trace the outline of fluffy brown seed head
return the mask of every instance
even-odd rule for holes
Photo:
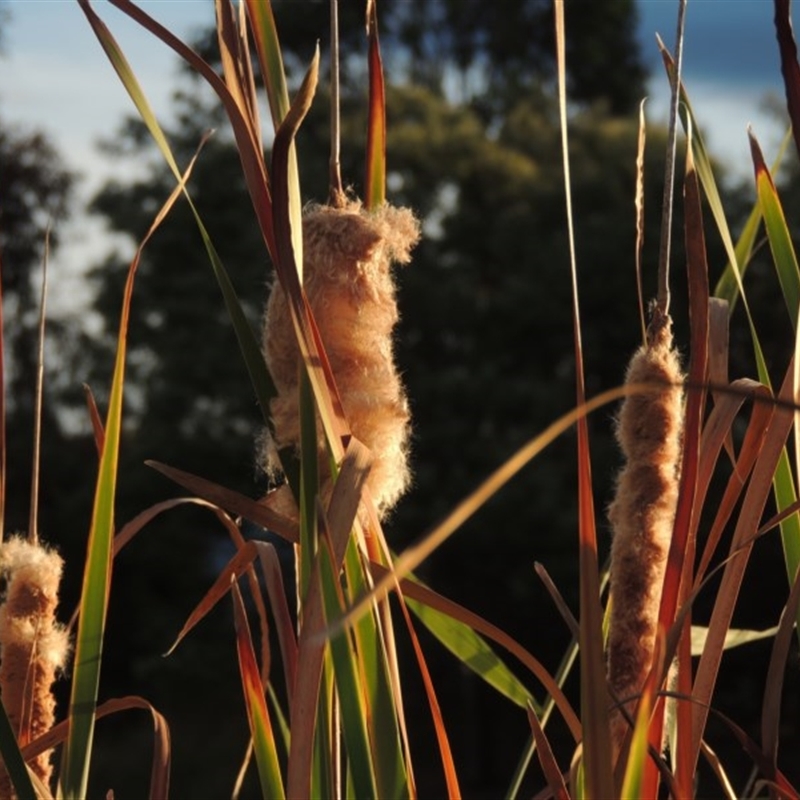
[[[608,511],[613,531],[611,554],[611,589],[613,600],[608,643],[608,671],[611,687],[621,700],[639,694],[652,664],[661,592],[677,502],[682,433],[683,377],[678,356],[673,346],[670,319],[666,318],[650,326],[648,343],[634,354],[626,375],[626,384],[659,384],[660,388],[626,397],[618,417],[617,438],[626,461],[618,479],[615,497]],[[628,727],[620,714],[612,719],[615,742],[620,745]],[[636,703],[632,702],[625,707],[632,712]]]
[[[52,694],[52,686],[59,670],[64,669],[69,651],[69,639],[66,631],[55,618],[63,561],[57,553],[39,544],[34,544],[19,536],[13,536],[0,545],[0,571],[6,580],[5,599],[0,608],[0,693],[15,733],[23,744],[47,732],[53,726],[55,715],[55,701]],[[31,765],[40,779],[47,785],[51,776],[50,751],[37,757]],[[7,775],[0,776],[0,797],[11,796]]]
[[[356,200],[341,207],[317,206],[309,208],[303,218],[304,286],[320,332],[342,400],[343,408],[353,434],[371,450],[375,460],[367,483],[380,513],[388,512],[405,490],[410,479],[407,463],[409,410],[402,384],[393,361],[392,331],[398,319],[392,263],[407,263],[420,234],[418,222],[409,210],[385,205],[369,213]],[[278,392],[271,408],[277,448],[299,445],[298,392],[299,352],[284,291],[276,282],[268,301],[264,332],[265,356]],[[270,472],[276,468],[275,449],[267,446],[264,459]],[[327,469],[325,453],[320,449],[320,465],[324,475]]]

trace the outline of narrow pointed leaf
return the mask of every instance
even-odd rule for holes
[[[135,276],[143,249],[183,191],[194,164],[194,158],[178,184],[162,207],[138,248],[129,269],[124,292],[115,363],[105,427],[105,437],[96,486],[80,604],[81,611],[76,639],[72,691],[70,703],[70,729],[62,757],[62,786],[66,799],[85,797],[93,739],[103,641],[111,573],[117,469],[122,420],[122,410],[128,326]]]
[[[243,167],[243,171],[268,250],[275,258],[275,245],[272,224],[272,205],[260,143],[255,141],[253,129],[228,89],[212,69],[189,48],[128,0],[111,0],[115,5],[168,44],[207,80],[222,100],[233,126]],[[193,203],[187,194],[187,199],[194,216],[224,298],[228,312],[266,424],[271,427],[269,401],[277,392],[266,368],[259,344],[245,316],[229,278]],[[95,13],[87,0],[79,0],[85,14],[168,165],[176,177],[181,177],[177,164],[166,139],[139,84],[111,33]]]
[[[778,630],[778,625],[764,630],[758,630],[730,628],[725,633],[723,649],[728,650],[766,639],[774,638]],[[693,625],[691,629],[691,647],[692,655],[696,657],[702,655],[705,648],[708,636],[708,628],[705,626]]]
[[[237,651],[248,718],[263,797],[281,800],[286,796],[277,753],[276,744],[259,671],[243,601],[237,583],[232,580]]]
[[[344,631],[334,635],[329,642],[334,669],[334,674],[341,711],[342,723],[348,755],[348,760],[357,797],[379,797],[375,774],[374,755],[370,746],[367,728],[367,712],[348,633]],[[344,602],[333,564],[333,556],[328,540],[322,537],[319,552],[319,576],[324,602],[326,617],[339,616]]]
[[[528,708],[533,702],[535,711],[542,711],[533,696],[508,668],[489,645],[469,627],[432,607],[406,597],[406,603],[415,615],[436,638],[467,667],[500,693],[520,708]]]
[[[777,272],[786,305],[793,325],[793,329],[797,329],[798,311],[800,304],[800,273],[792,241],[777,191],[756,139],[750,131],[749,136],[751,152],[754,166],[757,194]]]
[[[401,598],[401,608],[417,659],[433,721],[442,762],[447,790],[449,797],[461,797],[462,793],[444,720],[427,663],[409,613],[409,609],[405,603],[405,598]],[[410,795],[415,796],[416,792],[411,790]]]
[[[153,460],[149,460],[145,463],[187,490],[217,506],[221,507],[281,536],[291,542],[298,542],[297,523],[273,510],[266,505],[249,497],[195,475]]]
[[[600,605],[599,574],[588,426],[583,416],[577,421],[579,574],[580,578],[580,638],[581,665],[580,676],[581,698],[581,717],[584,730],[583,757],[587,793],[594,797],[610,797],[613,793],[612,757],[608,710],[608,694],[606,682],[602,635],[602,610]],[[566,203],[572,295],[572,313],[577,406],[583,406],[586,400],[576,256],[572,212],[566,86],[564,0],[555,0],[555,23],[558,96]]]
[[[236,580],[251,566],[257,555],[256,544],[252,541],[247,541],[228,562],[220,572],[214,583],[192,612],[173,643],[165,655],[171,654],[188,634],[216,605],[236,584],[231,581]]]
[[[542,684],[554,699],[575,741],[579,741],[581,737],[581,726],[580,721],[556,681],[537,659],[510,636],[478,615],[413,580],[402,579],[401,586],[406,603],[410,599],[449,617],[456,623],[452,630],[458,634],[455,641],[450,641],[449,635],[441,642],[449,649],[459,650],[461,637],[470,637],[469,631],[497,643],[521,662]],[[506,696],[513,702],[516,697],[525,697],[525,708],[530,702],[541,715],[541,707],[510,671],[504,674],[501,684],[512,684],[513,688]],[[387,576],[388,572],[386,568],[373,562],[370,566],[372,573],[377,577]],[[435,636],[439,626],[435,625],[431,630]],[[492,660],[492,668],[497,664]],[[482,672],[476,673],[483,677]]]
[[[723,576],[709,624],[708,644],[700,659],[691,695],[697,700],[693,707],[692,744],[693,762],[696,766],[700,748],[700,741],[705,724],[723,650],[725,633],[728,629],[743,576],[753,544],[753,534],[759,529],[759,522],[768,498],[773,476],[784,449],[793,421],[793,411],[777,405],[756,464],[739,514],[730,549],[737,554],[725,564]],[[778,398],[791,401],[792,371],[791,366]]]
[[[243,173],[251,198],[258,223],[269,253],[275,260],[275,245],[272,224],[272,204],[267,173],[261,144],[257,138],[251,122],[242,112],[228,88],[215,70],[194,51],[130,0],[108,0],[115,6],[171,48],[204,79],[219,97],[231,123],[243,169]],[[164,136],[158,132],[154,117],[148,106],[138,106],[139,95],[143,96],[137,84],[131,80],[132,73],[127,69],[119,73],[122,80],[159,147],[166,142]],[[91,8],[89,0],[78,0],[104,47],[119,49],[107,29]],[[172,169],[175,162],[168,149],[161,149],[165,159]],[[117,67],[119,59],[111,61]]]
[[[383,67],[379,42],[376,0],[370,0],[367,4],[367,30],[369,42],[369,93],[365,193],[365,202],[368,209],[376,208],[385,202],[386,179],[386,102]]]
[[[775,0],[774,5],[775,12],[774,19],[778,43],[787,104],[797,151],[800,155],[800,66],[797,59],[797,49],[793,33],[791,15],[791,0]]]
[[[779,730],[781,705],[784,676],[789,655],[793,627],[800,607],[800,569],[798,569],[788,599],[781,616],[770,659],[765,685],[761,721],[761,739],[764,752],[772,767],[767,777],[774,780],[776,775],[778,750],[780,738]]]
[[[3,294],[2,280],[0,278],[0,543],[4,537],[6,480],[6,423],[5,390],[4,339]],[[0,253],[0,276],[2,276],[2,253]]]
[[[648,733],[653,704],[653,683],[648,681],[637,706],[636,720],[631,739],[622,787],[621,798],[637,798],[642,797],[645,773],[645,766],[648,755]]]
[[[542,768],[553,796],[557,800],[569,800],[569,794],[562,774],[555,759],[551,746],[533,707],[529,706],[527,710],[528,718],[537,747],[537,751]]]
[[[277,132],[291,109],[276,24],[270,0],[246,0],[247,11],[250,19],[263,80],[267,88],[267,95],[275,131]],[[292,242],[297,259],[298,273],[302,278],[302,238],[301,215],[302,205],[296,151],[292,142],[287,153],[288,194],[289,212],[292,223]]]

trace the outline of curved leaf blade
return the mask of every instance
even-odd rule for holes
[[[278,758],[276,743],[270,719],[242,596],[235,578],[231,576],[230,582],[234,604],[234,613],[237,651],[249,724],[254,746],[254,753],[260,779],[263,797],[278,800],[285,798],[285,791]]]

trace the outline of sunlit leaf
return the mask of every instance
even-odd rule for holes
[[[63,751],[61,781],[65,798],[85,798],[94,731],[97,696],[111,572],[117,470],[122,419],[122,408],[129,316],[135,276],[143,249],[184,190],[194,164],[194,158],[180,181],[160,210],[139,246],[129,268],[123,299],[115,363],[105,427],[105,437],[96,487],[81,596],[80,614],[76,639],[70,711],[70,731]]]
[[[365,204],[368,209],[376,208],[385,202],[386,178],[386,103],[383,68],[379,40],[376,0],[367,3],[367,27],[369,42],[368,64],[369,68],[369,94],[366,159]]]
[[[281,800],[285,797],[284,786],[279,764],[275,740],[251,637],[244,604],[235,579],[232,583],[232,590],[238,659],[251,735],[253,740],[255,758],[258,769],[263,797]]]

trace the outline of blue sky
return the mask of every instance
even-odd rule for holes
[[[0,116],[6,121],[45,129],[63,154],[68,166],[84,174],[80,197],[87,198],[109,176],[125,177],[121,167],[95,152],[96,140],[112,135],[123,115],[132,111],[132,105],[108,63],[75,0],[0,0],[0,6],[11,10],[11,21],[4,26],[5,53],[0,60]],[[782,97],[782,87],[773,30],[773,4],[767,0],[688,0],[683,74],[711,150],[744,176],[750,171],[746,127],[751,122],[769,159],[781,137],[778,127],[760,108],[761,99],[768,91]],[[157,113],[167,116],[177,63],[169,50],[110,5],[96,0],[93,4],[122,46]],[[654,121],[666,121],[668,105],[667,86],[654,38],[658,31],[669,48],[674,46],[677,0],[638,0],[640,16],[639,36],[646,62],[652,68],[647,115]],[[108,240],[98,223],[80,219],[71,224],[57,262],[64,280],[60,293],[79,292],[81,267],[108,250]],[[139,5],[184,39],[214,21],[211,0],[144,0]]]

